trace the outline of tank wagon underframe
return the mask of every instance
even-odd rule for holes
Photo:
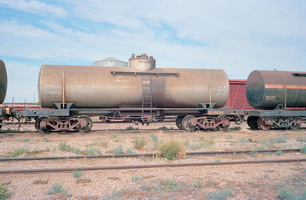
[[[196,108],[99,108],[94,108],[90,109],[86,108],[49,109],[30,109],[21,111],[15,115],[17,119],[26,118],[30,120],[35,118],[35,128],[40,132],[47,133],[53,131],[68,131],[75,130],[83,132],[88,132],[92,127],[92,122],[90,118],[94,116],[102,117],[106,119],[120,119],[129,122],[147,124],[161,120],[171,116],[176,116],[176,124],[179,129],[190,131],[194,131],[198,129],[213,129],[218,128],[222,130],[228,128],[230,124],[230,120],[234,120],[237,124],[243,121],[243,114],[242,110],[232,109],[214,109],[212,104],[201,104]]]
[[[247,121],[247,123],[251,129],[257,129],[268,130],[272,128],[278,128],[287,129],[289,128],[295,130],[299,129],[303,122],[305,123],[306,121],[306,110],[246,110],[244,115],[248,116]]]

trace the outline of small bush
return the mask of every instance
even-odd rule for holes
[[[279,150],[275,152],[275,155],[279,156],[282,155],[283,151],[282,153],[282,150]]]
[[[301,192],[303,193],[299,194],[292,189],[292,188],[285,187],[283,188],[282,188],[278,191],[280,199],[293,200],[305,200],[306,198],[306,189]]]
[[[83,171],[73,170],[73,174],[72,172],[73,177],[78,178],[79,178],[83,175]]]
[[[178,189],[179,187],[179,183],[177,183],[177,181],[173,179],[168,179],[170,180],[167,180],[165,185],[167,186],[165,187],[172,191],[174,191]]]
[[[299,137],[301,138],[297,138],[296,141],[301,142],[306,142],[306,137]]]
[[[9,198],[10,197],[7,186],[0,183],[0,200],[5,200]]]
[[[176,141],[170,141],[172,142],[167,142],[162,144],[159,149],[160,151],[159,155],[162,157],[166,158],[170,160],[181,159],[185,157],[186,153],[186,151],[184,145]]]
[[[49,139],[48,138],[44,138],[43,141],[45,142],[49,142]]]
[[[30,139],[29,138],[25,138],[21,141],[24,142],[30,142]]]
[[[172,130],[173,128],[174,127],[169,128],[165,126],[160,127],[157,129],[161,130]]]
[[[146,146],[147,142],[148,141],[144,138],[137,138],[133,141],[134,145],[134,148],[137,149],[142,149]]]
[[[59,145],[59,150],[66,151],[72,151],[73,147],[72,147],[65,142],[61,142]]]
[[[130,126],[125,129],[127,130],[138,130],[140,128],[135,128],[132,126]]]
[[[54,184],[51,189],[46,192],[46,194],[50,195],[53,194],[59,193],[63,194],[67,194],[69,192],[66,190],[64,190],[62,185],[58,184]]]
[[[301,150],[302,153],[306,153],[306,146],[305,144]]]
[[[225,189],[227,190],[223,190],[211,192],[208,193],[207,196],[210,200],[222,200],[227,198],[233,195],[233,191],[230,189]]]
[[[241,130],[241,127],[240,126],[237,126],[229,128],[229,130]]]
[[[101,154],[100,150],[92,147],[88,148],[86,150],[86,155],[92,156],[96,155],[100,155]]]
[[[159,140],[157,136],[153,134],[150,135],[150,136],[153,142],[155,147],[159,146],[158,145],[158,142]]]
[[[144,179],[142,178],[144,177],[137,175],[132,177],[132,182],[138,182]]]
[[[24,148],[19,148],[14,150],[10,152],[9,153],[9,157],[14,158],[15,158],[21,155],[29,152],[29,150]]]
[[[67,144],[65,143],[67,142],[61,142],[59,145],[59,150],[64,151],[72,152],[78,154],[82,154],[81,150],[79,148],[75,148]]]
[[[120,146],[114,149],[109,151],[109,152],[114,154],[115,155],[125,154],[124,150],[123,149],[122,145],[120,145]]]
[[[146,191],[149,189],[149,186],[145,184],[143,185],[141,185],[140,188],[141,190]]]

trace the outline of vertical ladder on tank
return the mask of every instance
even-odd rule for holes
[[[145,115],[150,115],[147,117],[151,118],[152,116],[152,109],[153,105],[152,100],[152,79],[151,75],[143,75],[142,78],[142,118],[143,120]],[[144,110],[148,108],[150,109],[146,110]]]

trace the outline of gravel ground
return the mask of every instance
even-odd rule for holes
[[[80,172],[80,177],[76,178],[77,172],[29,174],[0,174],[0,182],[4,183],[8,189],[11,199],[160,199],[223,199],[279,199],[284,192],[291,192],[292,196],[301,197],[301,192],[306,189],[306,173],[305,169],[306,163],[300,163],[264,164],[219,166],[164,168],[112,171],[86,171]],[[115,123],[106,124],[102,123],[95,123],[92,132],[84,134],[78,133],[54,133],[46,135],[34,132],[18,134],[14,133],[0,135],[0,157],[6,157],[15,155],[19,152],[23,153],[18,157],[64,156],[86,154],[110,154],[121,151],[125,153],[153,153],[158,152],[158,148],[161,143],[173,140],[183,143],[187,151],[208,151],[254,149],[272,149],[303,148],[306,143],[306,128],[296,131],[288,130],[250,131],[244,123],[239,130],[210,132],[204,131],[192,133],[176,130],[174,123],[160,123],[147,126],[138,126],[139,130],[126,131],[127,127],[131,126],[137,129],[136,125]],[[158,158],[97,159],[49,161],[43,163],[38,161],[26,162],[1,162],[0,170],[10,169],[33,168],[79,167],[88,166],[110,166],[114,165],[155,164],[197,162],[217,162],[238,160],[269,159],[306,158],[305,154],[299,153],[279,153],[246,155],[216,156],[209,156],[187,157],[183,159],[174,161]],[[133,142],[137,139],[142,139],[148,142],[142,149],[136,149]],[[33,125],[21,126],[25,130],[33,130]],[[160,127],[166,127],[173,130],[160,130]],[[14,127],[9,125],[3,129]]]

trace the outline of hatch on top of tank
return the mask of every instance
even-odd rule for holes
[[[154,56],[148,56],[148,55],[144,53],[140,55],[138,55],[132,54],[131,58],[129,60],[129,67],[140,71],[148,71],[154,69],[156,66],[156,60],[152,57]]]
[[[112,57],[109,57],[98,61],[95,61],[93,64],[93,66],[99,66],[116,67],[128,67],[128,62],[122,61],[116,58]]]

